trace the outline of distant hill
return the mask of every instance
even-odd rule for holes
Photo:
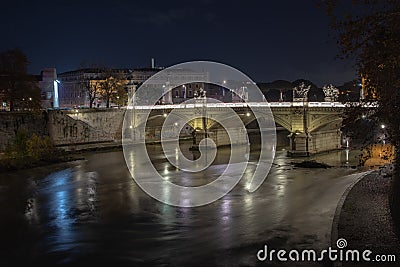
[[[280,97],[280,94],[282,91],[283,95],[284,101],[291,101],[292,97],[292,93],[293,85],[291,82],[284,80],[276,80],[276,81],[265,83],[259,83],[257,84],[260,89],[263,93],[268,101],[279,101]]]
[[[264,82],[256,83],[268,101],[275,102],[279,101],[281,93],[282,91],[283,101],[291,102],[293,99],[293,88],[303,83],[307,86],[310,85],[311,87],[308,93],[308,100],[312,102],[320,102],[324,101],[325,96],[323,90],[316,85],[311,81],[303,79],[298,79],[292,82],[284,80],[278,80],[271,82]],[[336,86],[339,90],[339,96],[338,101],[358,101],[360,96],[360,80],[354,80],[345,83],[340,86]]]
[[[315,84],[308,80],[303,79],[299,79],[292,82],[284,80],[277,80],[272,82],[264,83],[259,83],[257,84],[260,89],[263,93],[268,101],[275,102],[280,100],[280,95],[282,91],[283,101],[289,101],[287,102],[293,101],[293,88],[303,83],[308,86],[311,85],[311,88],[308,94],[309,101],[324,101],[324,94],[322,88],[318,88]]]

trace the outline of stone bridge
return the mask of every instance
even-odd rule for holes
[[[230,140],[225,130],[212,118],[217,116],[227,108],[233,109],[240,118],[244,125],[249,125],[256,119],[252,110],[263,113],[263,110],[271,109],[276,124],[286,129],[289,133],[290,145],[289,154],[302,156],[341,148],[341,130],[342,116],[345,106],[337,102],[285,102],[269,103],[264,102],[260,103],[209,103],[205,104],[201,103],[149,106],[141,106],[131,107],[130,115],[127,119],[132,132],[130,136],[134,141],[155,140],[160,140],[161,136],[161,127],[171,111],[176,110],[184,117],[186,115],[198,114],[198,117],[188,122],[185,128],[181,133],[188,135],[193,132],[196,144],[206,136],[213,139],[217,146],[227,145],[231,144]],[[234,133],[237,137],[242,137],[246,133],[237,128]],[[170,131],[177,131],[181,129],[170,124]],[[234,117],[227,116],[223,120],[232,120]],[[265,112],[265,117],[260,119],[267,119],[269,112]],[[242,138],[234,138],[234,140],[243,140]],[[146,116],[151,109],[151,111],[148,117]],[[202,118],[207,114],[207,119]],[[145,127],[145,131],[140,131]],[[262,131],[269,129],[260,129]],[[142,135],[145,132],[146,136]]]

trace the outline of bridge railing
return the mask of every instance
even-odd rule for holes
[[[151,106],[153,105],[145,105],[135,106],[135,109],[179,109],[190,108],[205,107],[209,108],[228,107],[232,108],[245,107],[301,107],[305,106],[310,107],[345,107],[345,104],[338,102],[246,102],[248,103],[240,102],[234,103],[201,103],[179,104],[175,104],[157,105]],[[132,104],[126,108],[129,109],[133,109]]]

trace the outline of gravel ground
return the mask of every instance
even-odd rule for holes
[[[367,175],[358,182],[349,192],[343,204],[339,217],[337,229],[338,229],[338,238],[343,238],[347,240],[347,245],[346,249],[357,249],[361,251],[368,249],[372,251],[370,258],[374,259],[376,254],[387,255],[391,254],[396,256],[396,262],[386,262],[384,263],[375,261],[367,262],[361,260],[360,262],[343,262],[335,265],[342,266],[400,266],[400,244],[395,232],[389,209],[388,197],[390,188],[391,177],[382,177],[378,172],[374,172]],[[332,244],[336,244],[336,240],[332,240]]]

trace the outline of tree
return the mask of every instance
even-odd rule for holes
[[[89,99],[89,107],[91,108],[93,107],[93,103],[98,96],[100,95],[101,89],[101,82],[98,81],[98,80],[90,78],[91,77],[85,77],[82,82],[83,86],[83,90],[85,94],[86,93]]]
[[[122,91],[123,90],[125,90],[125,86],[127,82],[122,72],[117,72],[109,70],[106,70],[102,76],[101,81],[99,81],[100,87],[100,94],[102,98],[102,99],[106,101],[106,107],[109,108],[110,106],[110,101],[111,101],[117,97]]]
[[[82,92],[88,97],[89,103],[89,108],[92,108],[94,102],[100,95],[101,88],[100,77],[99,73],[101,73],[105,71],[105,67],[99,64],[87,64],[83,61],[80,65],[81,72],[82,78],[81,76]]]
[[[0,52],[0,95],[2,95],[5,101],[9,103],[11,112],[17,108],[22,109],[35,109],[40,108],[40,90],[34,77],[34,76],[27,74],[27,69],[29,62],[26,56],[20,49],[16,48]]]
[[[392,0],[367,0],[353,1],[353,10],[348,14],[340,13],[342,1],[336,0],[324,1],[325,7],[332,20],[332,26],[338,33],[338,43],[341,49],[341,55],[346,58],[354,57],[356,61],[356,66],[359,74],[362,78],[363,88],[365,92],[365,98],[362,103],[365,108],[365,103],[375,103],[378,107],[367,110],[358,106],[351,108],[350,116],[356,119],[367,114],[369,118],[385,124],[389,139],[395,149],[395,169],[390,200],[392,215],[398,227],[400,226],[400,174],[399,170],[400,162],[400,115],[400,70],[400,2]]]
[[[112,96],[112,102],[118,105],[118,107],[123,106],[125,106],[127,103],[128,97],[128,93],[125,87],[126,86],[118,86],[117,90],[116,91]]]
[[[278,80],[268,83],[259,83],[257,84],[260,89],[268,101],[289,101],[292,97],[291,95],[289,100],[288,98],[287,100],[287,94],[292,92],[293,86],[291,82],[283,80]]]

